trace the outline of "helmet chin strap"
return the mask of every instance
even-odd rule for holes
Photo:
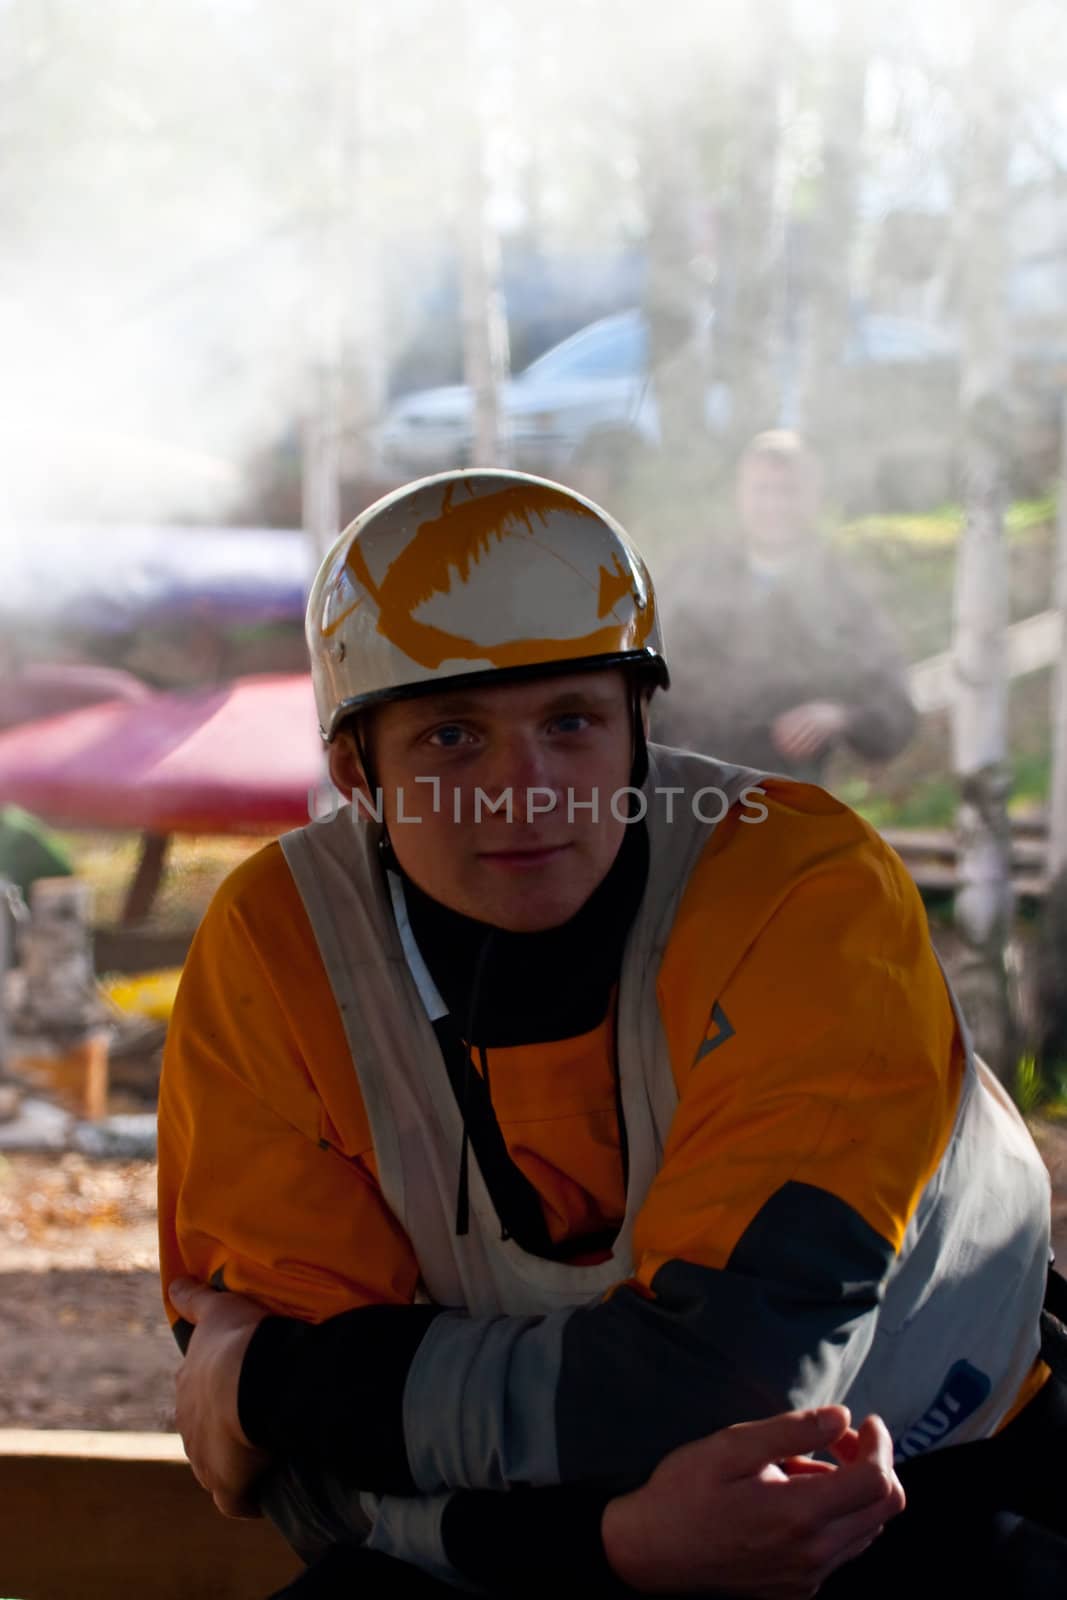
[[[376,796],[382,793],[375,770],[372,764],[363,734],[361,719],[358,715],[351,719],[348,730],[355,746],[365,782],[369,791],[373,808]],[[387,828],[383,820],[381,833],[378,843],[378,850],[381,863],[384,869],[398,871],[399,867]]]
[[[636,672],[631,672],[630,695],[633,754],[630,782],[633,788],[642,788],[649,771],[649,758],[644,726],[642,684],[640,674]],[[631,808],[636,806],[636,799],[631,795],[630,800]]]

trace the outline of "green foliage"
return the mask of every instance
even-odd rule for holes
[[[1047,1090],[1033,1053],[1028,1053],[1021,1056],[1017,1062],[1011,1090],[1015,1103],[1024,1115],[1031,1115],[1041,1107],[1046,1098]]]
[[[836,536],[843,545],[855,547],[871,543],[905,545],[913,548],[954,548],[963,526],[963,507],[957,503],[950,503],[919,513],[879,513],[863,516],[843,525]],[[1056,514],[1056,497],[1050,493],[1042,497],[1014,502],[1005,513],[1005,528],[1010,538],[1044,531],[1054,522]]]
[[[1067,1062],[1050,1067],[1045,1067],[1043,1075],[1047,1088],[1047,1097],[1042,1106],[1042,1115],[1053,1120],[1067,1120]]]
[[[962,525],[962,509],[957,505],[950,504],[922,513],[873,514],[856,519],[842,527],[838,536],[843,544],[854,547],[865,544],[894,545],[916,548],[927,547],[952,549],[956,544]]]
[[[851,778],[834,785],[840,797],[875,827],[950,827],[954,821],[958,792],[950,774],[939,774],[930,777],[913,786],[904,798],[895,799],[878,792],[866,778]]]
[[[1028,805],[1046,800],[1049,794],[1051,777],[1051,748],[1039,750],[1020,751],[1013,759],[1014,779],[1012,805]]]
[[[958,800],[957,788],[951,773],[941,772],[921,779],[908,787],[907,792],[899,797],[884,794],[869,778],[852,775],[836,781],[833,787],[841,798],[876,828],[951,828],[954,824]],[[1027,809],[1047,798],[1050,780],[1051,754],[1049,748],[1017,751],[1012,756],[1014,780],[1010,809]]]
[[[1038,1114],[1044,1119],[1055,1121],[1067,1120],[1067,1062],[1053,1065],[1039,1063],[1033,1053],[1025,1053],[1018,1060],[1011,1088],[1012,1096],[1020,1111],[1027,1116]]]
[[[1055,522],[1056,512],[1056,500],[1054,495],[1049,494],[1038,499],[1016,502],[1009,508],[1005,519],[1005,523],[1009,536],[1028,533],[1038,529],[1042,530]]]

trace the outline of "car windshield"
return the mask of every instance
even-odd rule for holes
[[[646,364],[647,335],[644,323],[636,318],[625,318],[581,333],[549,351],[525,368],[515,381],[543,383],[606,378],[635,378],[641,375]]]

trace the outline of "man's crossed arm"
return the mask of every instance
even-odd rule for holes
[[[892,1467],[892,1446],[881,1422],[871,1417],[853,1431],[846,1408],[830,1406],[731,1427],[677,1449],[661,1461],[645,1484],[624,1495],[586,1487],[454,1494],[444,1500],[440,1526],[444,1554],[463,1578],[489,1589],[503,1583],[515,1597],[542,1592],[545,1581],[557,1574],[563,1549],[570,1577],[596,1585],[598,1593],[688,1592],[724,1587],[737,1594],[807,1597],[836,1567],[860,1554],[904,1504]],[[272,1321],[254,1301],[186,1281],[171,1287],[171,1300],[196,1331],[178,1382],[178,1421],[194,1471],[225,1514],[256,1515],[256,1485],[272,1460],[264,1438],[249,1439],[242,1401],[246,1362],[257,1332]],[[833,1453],[839,1467],[805,1459],[806,1451]],[[415,1307],[408,1338],[434,1314]],[[298,1430],[302,1447],[309,1444],[309,1423]],[[277,1433],[288,1425],[276,1417],[267,1425]]]

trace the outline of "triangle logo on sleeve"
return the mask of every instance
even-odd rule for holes
[[[734,1036],[735,1030],[717,1001],[713,1007],[707,1031],[695,1058],[694,1065]]]

